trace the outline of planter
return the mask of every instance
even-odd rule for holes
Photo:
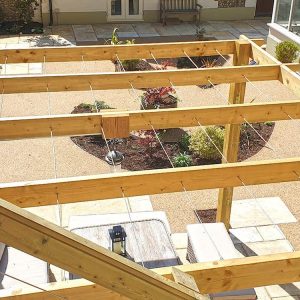
[[[170,95],[167,97],[171,99],[175,102],[167,104],[160,104],[159,107],[159,109],[164,109],[177,108],[178,106],[177,98],[172,95]],[[140,109],[143,110],[158,109],[158,107],[155,105],[144,105],[144,108],[141,104]]]

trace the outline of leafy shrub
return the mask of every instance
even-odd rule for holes
[[[275,123],[276,122],[268,121],[264,123],[266,126],[272,127]]]
[[[99,111],[103,109],[113,109],[113,108],[109,106],[106,102],[102,101],[95,101],[94,108]]]
[[[187,154],[184,152],[179,154],[173,158],[173,163],[175,167],[187,167],[192,165],[192,160],[191,156]]]
[[[187,132],[186,134],[184,134],[181,138],[179,142],[179,146],[181,150],[186,152],[187,151],[189,150],[190,142],[190,136]]]
[[[33,20],[32,19],[35,11],[39,5],[39,1],[37,0],[17,0],[16,5],[15,5],[17,13],[19,14],[22,21],[26,23],[28,23]]]
[[[276,46],[276,57],[280,62],[285,63],[292,63],[297,57],[299,49],[299,47],[296,43],[289,41],[286,41],[282,42]]]
[[[191,134],[190,145],[189,149],[194,153],[202,158],[210,160],[217,160],[221,158],[221,154],[219,152],[216,147],[222,152],[223,151],[224,137],[224,131],[221,127],[215,126],[210,126],[205,128],[205,132],[209,135],[207,136],[201,128],[197,130]],[[214,146],[208,136],[213,140],[216,146]]]

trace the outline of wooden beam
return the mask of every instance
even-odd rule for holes
[[[130,136],[129,123],[129,115],[127,114],[118,114],[118,116],[117,117],[113,117],[108,115],[102,115],[102,128],[104,133],[105,139],[122,138],[126,138]]]
[[[172,58],[183,57],[185,56],[184,51],[190,56],[196,56],[217,55],[216,48],[221,54],[225,55],[234,53],[235,45],[235,40],[229,40],[227,41],[211,41],[195,42],[161,43],[145,44],[123,45],[86,46],[68,47],[48,47],[24,49],[4,49],[0,50],[0,63],[4,62],[11,63],[28,63],[49,62],[56,62],[87,61],[91,61],[112,60],[116,59],[116,53],[120,59],[153,59],[151,53],[157,58]]]
[[[55,282],[47,284],[42,284],[38,286],[49,292],[40,291],[35,288],[27,287],[21,288],[19,287],[14,289],[0,290],[0,295],[1,299],[6,300],[51,300],[55,299],[55,295],[58,295],[67,299],[74,300],[97,300],[101,299],[108,300],[129,300],[129,298],[121,295],[108,289],[101,286],[93,283],[84,279],[79,279],[75,280],[71,280],[60,282]]]
[[[187,190],[191,191],[205,189],[209,189],[241,186],[242,184],[238,177],[239,176],[246,185],[251,185],[295,181],[299,180],[294,172],[300,172],[300,158],[289,158],[291,159],[270,160],[255,162],[232,163],[220,165],[201,166],[170,169],[153,170],[130,172],[123,172],[116,174],[105,174],[94,176],[87,176],[26,182],[12,183],[4,183],[0,184],[0,197],[8,201],[21,207],[30,207],[57,204],[57,196],[58,194],[60,204],[86,201],[108,199],[122,197],[121,187],[123,189],[126,197],[135,196],[177,192],[182,192],[182,187],[181,182],[183,182]]]
[[[289,253],[272,254],[264,256],[257,256],[235,259],[177,266],[179,270],[193,276],[201,293],[207,294],[271,285],[287,284],[300,281],[300,276],[299,272],[300,264],[300,251]],[[81,300],[88,299],[95,300],[100,298],[110,300],[123,300],[127,299],[100,286],[85,280],[80,279],[66,282],[46,284],[41,286],[43,288],[73,300]],[[32,288],[9,290],[2,294],[4,300],[53,300],[53,294],[38,291]],[[161,268],[152,270],[159,274],[173,281],[172,268]]]
[[[286,284],[294,282],[300,281],[300,275],[299,271],[300,265],[300,251],[289,253],[272,254],[263,256],[256,256],[244,258],[193,264],[189,264],[177,267],[182,271],[187,273],[193,276],[202,294],[208,294],[234,290],[238,290],[262,286]],[[162,268],[154,270],[159,274],[171,279],[172,279],[172,268]]]
[[[0,87],[4,89],[4,94],[45,92],[49,89],[49,92],[72,91],[83,91],[90,90],[91,86],[95,90],[124,89],[132,89],[131,83],[136,88],[147,88],[165,86],[170,86],[170,81],[176,86],[208,84],[208,79],[216,84],[223,83],[239,83],[246,82],[245,76],[252,81],[259,81],[278,80],[279,77],[280,67],[276,65],[270,66],[262,66],[224,67],[183,70],[151,71],[116,73],[93,73],[74,75],[75,74],[59,75],[44,75],[34,76],[30,75],[22,76],[0,76]]]
[[[31,138],[49,137],[52,129],[53,136],[61,136],[100,135],[101,131],[102,117],[111,118],[121,118],[125,112],[129,117],[129,131],[142,130],[151,130],[150,122],[155,129],[162,129],[192,127],[199,126],[197,119],[203,126],[212,125],[239,124],[244,123],[244,118],[253,123],[258,122],[289,120],[288,114],[294,119],[300,119],[300,100],[298,101],[287,101],[272,103],[262,103],[242,104],[233,106],[223,105],[185,108],[152,110],[141,111],[111,112],[88,114],[75,114],[44,116],[0,118],[0,140],[5,140]]]
[[[237,161],[240,141],[241,124],[227,124],[225,127],[224,143],[223,152],[224,157],[222,161],[224,163]],[[219,222],[224,223],[224,224],[228,230],[230,227],[230,221],[231,211],[233,196],[233,187],[227,187],[219,190],[218,200],[217,215],[216,219],[218,223]],[[233,66],[239,66],[248,65],[250,56],[251,46],[249,42],[244,40],[236,41],[236,52],[233,58]],[[246,88],[246,82],[244,83],[233,83],[230,85],[229,100],[229,104],[235,105],[244,103]]]
[[[281,65],[281,62],[279,61],[274,57],[263,49],[262,50],[261,45],[259,45],[248,38],[244,35],[241,35],[240,38],[242,40],[249,42],[251,45],[252,46],[250,55],[258,64],[263,65],[274,64]]]
[[[194,292],[153,272],[94,243],[66,230],[27,211],[0,199],[0,240],[4,243],[36,257],[46,261],[74,274],[81,276],[108,289],[132,299],[190,299],[188,300],[196,299],[197,294]]]
[[[300,63],[286,63],[285,65],[290,69],[295,72],[300,71]]]
[[[285,65],[281,65],[281,71],[279,79],[283,84],[284,85],[288,87],[295,95],[300,96],[300,75],[299,75],[289,67]]]

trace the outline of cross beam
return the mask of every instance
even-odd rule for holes
[[[266,66],[260,66],[222,67],[197,69],[183,70],[151,71],[116,73],[91,73],[75,75],[73,74],[61,75],[42,75],[34,76],[30,75],[22,76],[0,76],[0,89],[4,91],[4,94],[23,93],[31,93],[50,92],[73,91],[89,91],[91,87],[95,90],[124,89],[131,89],[132,85],[136,88],[146,88],[168,86],[172,84],[176,86],[197,85],[208,84],[208,79],[215,84],[236,82],[237,83],[247,82],[245,76],[252,81],[259,81],[278,80],[280,73],[280,66],[276,65],[270,65]]]
[[[182,182],[188,191],[219,188],[242,186],[242,182],[238,179],[238,175],[246,185],[251,185],[295,181],[300,180],[294,172],[300,173],[300,158],[271,160],[253,162],[231,163],[220,165],[201,166],[170,169],[153,170],[130,172],[124,172],[116,174],[105,174],[94,176],[88,176],[14,183],[6,183],[0,184],[0,197],[8,201],[21,207],[30,207],[48,205],[55,205],[57,202],[57,194],[61,204],[66,203],[117,198],[122,197],[122,189],[127,197],[134,196],[160,194],[163,193],[182,192]]]
[[[246,120],[253,123],[258,122],[289,120],[289,115],[294,119],[300,119],[300,101],[281,101],[283,102],[269,103],[241,104],[233,106],[224,105],[199,107],[139,111],[109,112],[90,114],[75,114],[44,116],[25,117],[3,118],[0,119],[0,140],[48,137],[52,131],[53,136],[92,135],[101,135],[102,117],[116,119],[123,118],[125,113],[129,119],[129,131],[142,130],[152,130],[151,124],[156,129],[160,129],[192,127],[198,127],[200,122],[204,127],[208,125],[243,124]]]

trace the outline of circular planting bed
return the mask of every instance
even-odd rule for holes
[[[119,139],[115,145],[115,149],[123,153],[125,158],[122,164],[123,169],[134,171],[154,169],[170,168],[171,165],[165,153],[157,139],[153,131],[134,132],[128,139]],[[190,151],[187,138],[188,133],[183,130],[177,129],[174,135],[172,130],[159,130],[158,133],[165,149],[169,156],[174,162],[179,155],[184,153],[190,157],[189,165],[200,166],[198,165],[216,164],[221,163],[221,159],[206,159]],[[238,159],[240,161],[244,160],[254,155],[267,145],[258,136],[249,125],[244,124],[242,127],[240,147]],[[108,151],[105,141],[101,136],[83,136],[81,137],[71,137],[73,142],[82,149],[92,155],[104,161]],[[275,124],[270,122],[270,123],[251,124],[262,136],[267,142],[273,131]],[[74,108],[73,113],[94,113],[96,109],[93,105],[87,104],[81,104]],[[103,101],[98,109],[105,108],[110,108]]]

